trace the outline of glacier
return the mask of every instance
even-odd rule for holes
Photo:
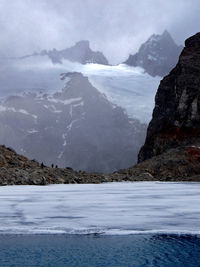
[[[2,78],[0,82],[0,98],[13,94],[21,94],[28,91],[32,92],[36,91],[40,93],[52,93],[61,90],[64,86],[65,81],[62,81],[62,73],[71,72],[79,72],[88,77],[93,86],[106,95],[109,100],[125,109],[129,116],[129,117],[138,119],[142,122],[147,123],[150,121],[154,104],[154,99],[161,77],[157,76],[153,77],[146,73],[139,67],[133,67],[123,64],[114,66],[110,66],[97,64],[89,64],[83,65],[79,63],[73,63],[64,59],[63,64],[54,64],[50,62],[48,58],[39,56],[34,58],[17,59],[4,64],[2,62]]]
[[[200,214],[199,210],[200,202],[200,183],[136,182],[124,182],[122,183],[89,184],[54,185],[44,186],[12,186],[0,187],[0,201],[1,205],[0,212],[0,234],[94,234],[119,235],[152,233],[183,234],[200,234]]]

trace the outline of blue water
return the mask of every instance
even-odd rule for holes
[[[89,267],[126,267],[130,266],[139,267],[146,267],[150,266],[155,267],[196,267],[200,266],[200,238],[196,236],[156,235],[139,235],[117,236],[100,236],[90,235],[86,236],[70,235],[0,235],[0,267],[27,267],[31,266],[54,267],[60,267],[64,266],[71,267]]]

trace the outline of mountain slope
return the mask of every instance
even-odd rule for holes
[[[146,127],[138,121],[133,119],[129,119],[123,109],[109,102],[106,97],[90,84],[88,78],[79,73],[62,74],[62,79],[68,79],[67,84],[62,91],[49,95],[40,95],[32,93],[25,94],[21,96],[10,96],[0,104],[0,123],[1,131],[0,136],[1,142],[16,149],[16,151],[43,162],[49,165],[53,163],[63,167],[69,166],[77,170],[108,172],[130,166],[136,162],[137,154],[141,145],[144,141],[145,131]]]
[[[60,73],[67,72],[79,72],[88,77],[93,86],[106,95],[110,101],[123,108],[127,111],[129,117],[136,118],[142,122],[149,123],[154,105],[154,98],[160,81],[160,77],[153,77],[144,72],[140,67],[131,67],[126,65],[110,66],[95,64],[86,64],[84,65],[64,60],[62,64],[54,64],[46,57],[38,56],[36,57],[31,57],[21,60],[12,60],[10,65],[6,65],[5,62],[1,62],[0,78],[0,97],[4,97],[13,94],[17,94],[29,91],[34,92],[41,92],[50,93],[60,90],[63,86],[63,82],[59,79]]]
[[[168,31],[164,31],[162,35],[153,35],[143,44],[141,46],[138,52],[134,55],[130,55],[128,59],[124,63],[131,66],[138,66],[143,68],[148,73],[153,76],[166,76],[169,72],[176,64],[183,47],[181,46],[177,46]]]

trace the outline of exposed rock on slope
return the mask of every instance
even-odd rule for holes
[[[38,162],[34,160],[30,160],[27,158],[18,154],[12,149],[4,146],[0,146],[0,186],[9,185],[42,185],[64,183],[66,184],[71,183],[99,183],[108,181],[112,181],[112,178],[108,178],[103,175],[92,174],[88,174],[82,171],[77,172],[70,168],[64,168],[64,169],[44,167],[42,168]]]
[[[129,119],[125,112],[119,107],[109,102],[106,97],[90,84],[88,78],[79,73],[62,74],[62,79],[66,78],[69,80],[64,89],[60,92],[50,95],[25,94],[21,96],[11,96],[1,103],[0,108],[0,137],[1,143],[14,148],[18,153],[26,155],[30,158],[34,158],[48,165],[54,164],[63,167],[69,166],[77,170],[104,172],[109,172],[128,167],[137,162],[137,155],[145,137],[146,126],[142,124],[137,120]]]
[[[111,176],[118,180],[137,181],[193,181],[200,182],[200,147],[191,145],[193,146],[188,146],[178,147],[173,149],[169,149],[165,152],[160,155],[155,156],[136,165],[128,169],[121,170]]]
[[[131,168],[118,171],[112,174],[102,174],[88,173],[81,171],[75,171],[69,168],[56,168],[44,167],[42,168],[40,164],[34,160],[29,160],[25,157],[17,154],[11,149],[4,146],[0,146],[0,186],[5,185],[42,185],[64,183],[64,184],[73,183],[96,183],[109,182],[132,181],[200,181],[200,166],[199,162],[200,156],[200,149],[192,147],[172,149],[160,155],[145,161]]]
[[[102,52],[96,51],[91,50],[90,46],[89,41],[85,40],[77,42],[74,46],[61,50],[60,51],[55,49],[49,51],[45,50],[44,50],[40,53],[35,53],[29,56],[48,56],[51,60],[54,63],[58,63],[62,64],[62,60],[66,59],[67,60],[74,62],[78,62],[82,64],[93,63],[108,65],[108,62]],[[28,56],[24,56],[26,57],[21,57],[23,58],[30,57]]]
[[[198,148],[200,145],[200,33],[199,33],[186,40],[184,49],[177,65],[161,82],[156,95],[152,121],[150,122],[147,133],[146,141],[139,154],[139,162],[143,161],[157,155],[161,154],[169,149],[181,146],[190,146],[192,145]]]
[[[157,75],[161,77],[167,75],[172,68],[176,65],[179,56],[183,47],[181,46],[177,46],[170,34],[166,31],[161,35],[153,35],[143,44],[141,46],[138,52],[134,55],[130,55],[125,64],[132,66],[138,66],[143,68],[149,74],[153,76]]]

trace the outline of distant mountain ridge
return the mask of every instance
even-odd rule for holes
[[[61,50],[54,49],[52,50],[46,51],[48,50],[43,50],[39,53],[34,53],[31,55],[29,55],[21,57],[22,59],[27,57],[36,56],[48,56],[54,64],[62,64],[63,59],[64,60],[68,60],[74,62],[78,62],[82,64],[93,63],[108,65],[108,61],[102,52],[97,51],[93,51],[90,47],[90,43],[86,40],[84,40],[77,42],[74,46]]]
[[[69,166],[74,169],[79,170],[102,172],[110,172],[122,168],[130,166],[136,162],[139,149],[144,141],[146,126],[137,120],[131,119],[127,116],[123,109],[109,102],[106,97],[90,84],[89,80],[80,73],[75,72],[61,75],[62,80],[66,78],[69,80],[63,90],[51,95],[40,95],[33,93],[27,93],[21,96],[10,96],[0,103],[0,137],[1,143],[14,148],[18,153],[26,155],[30,158],[34,158],[49,165],[53,163],[61,167]]]
[[[152,76],[160,76],[162,77],[168,74],[172,68],[176,65],[179,56],[184,46],[178,46],[174,41],[169,32],[165,30],[162,35],[153,34],[146,42],[142,44],[137,53],[129,56],[129,57],[124,63],[128,65],[136,67],[137,66],[144,68],[145,71]]]

